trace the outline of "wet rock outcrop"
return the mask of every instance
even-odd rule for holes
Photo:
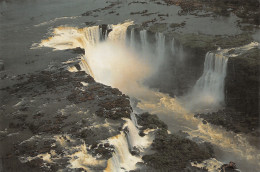
[[[137,116],[138,124],[142,126],[140,131],[147,129],[157,129],[155,132],[155,137],[151,147],[153,153],[146,155],[142,157],[144,164],[140,164],[142,168],[140,170],[156,171],[183,171],[190,166],[190,162],[193,161],[200,162],[204,160],[208,159],[214,156],[214,153],[212,147],[209,143],[200,144],[200,145],[186,138],[184,134],[169,134],[167,130],[167,125],[159,119],[156,115],[152,115],[148,113],[144,113]],[[204,169],[199,169],[194,167],[190,167],[192,169],[201,171]]]
[[[226,128],[228,131],[232,131],[236,133],[242,133],[251,134],[254,136],[258,136],[259,138],[260,134],[258,130],[257,132],[258,124],[259,126],[258,117],[254,117],[249,115],[249,114],[237,111],[233,109],[225,109],[215,112],[207,113],[205,114],[201,113],[194,115],[194,116],[198,118],[202,118],[203,120],[202,122],[205,124],[209,123]]]

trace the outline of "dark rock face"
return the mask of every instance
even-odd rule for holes
[[[140,130],[153,129],[159,128],[163,129],[167,129],[168,128],[166,124],[163,122],[155,115],[150,114],[146,112],[147,113],[139,114],[141,115],[136,115],[137,121],[138,119],[138,124],[143,127],[140,128]]]
[[[226,106],[236,109],[238,111],[246,113],[249,116],[259,118],[259,95],[260,73],[260,50],[256,48],[249,51],[237,57],[233,57],[229,58],[227,70],[227,74],[225,80],[225,98]]]
[[[204,120],[202,121],[205,125],[208,122],[215,125],[225,127],[228,131],[232,131],[236,133],[242,133],[251,134],[254,136],[258,136],[259,138],[260,134],[259,131],[255,130],[258,128],[258,117],[254,117],[242,112],[239,112],[233,109],[225,109],[210,113],[204,114],[199,114],[193,115],[198,118],[202,118]]]
[[[166,130],[162,129],[157,131],[155,137],[154,141],[152,144],[152,149],[156,151],[156,153],[150,155],[146,155],[142,158],[147,165],[152,167],[157,170],[166,171],[183,171],[185,167],[189,164],[190,161],[195,161],[199,162],[208,159],[212,157],[212,154],[211,154],[203,149],[198,145],[194,142],[188,139],[186,139],[177,135],[172,134],[168,134]]]
[[[72,49],[73,53],[78,54],[85,54],[85,50],[79,47]]]
[[[125,106],[130,104],[130,102],[127,96],[122,96],[124,97],[110,98],[105,99],[102,101],[100,101],[99,106],[101,107],[97,112],[97,114],[98,116],[112,119],[119,119],[123,117],[128,118],[130,117],[130,113],[132,112],[132,108],[128,106]]]

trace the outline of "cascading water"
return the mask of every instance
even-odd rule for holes
[[[141,45],[143,54],[147,52],[148,50],[149,52],[149,45],[147,37],[147,31],[145,30],[141,30],[143,31],[140,31]]]
[[[113,154],[112,158],[108,160],[108,165],[105,171],[128,171],[132,170],[136,168],[135,166],[137,162],[142,162],[141,155],[140,153],[140,156],[133,156],[130,152],[130,150],[138,150],[141,154],[144,150],[144,149],[150,146],[152,142],[152,139],[147,136],[143,137],[139,136],[139,131],[134,124],[132,120],[128,119],[124,119],[126,122],[123,127],[124,129],[128,130],[125,134],[122,130],[120,134],[109,139],[109,143],[115,146],[115,151]]]
[[[95,47],[100,41],[101,35],[100,31],[99,26],[92,26],[94,27],[89,27],[80,29],[72,27],[59,27],[54,29],[53,34],[54,36],[42,41],[38,46],[39,47],[51,47],[55,49],[56,50],[60,50],[73,49],[79,47],[85,50],[85,55],[80,59],[82,59],[80,64],[81,68],[85,69],[88,73],[94,77],[95,77],[89,65],[89,59],[85,57],[87,57],[89,52],[91,52],[94,46]]]
[[[134,28],[131,29],[130,42],[130,47],[134,49],[135,49],[135,41],[136,43],[135,36],[135,32]]]
[[[174,37],[171,41],[171,51],[172,55],[175,55],[176,52],[175,47],[176,49],[175,45],[175,42]]]
[[[96,45],[100,40],[100,34],[99,27],[97,26],[92,26],[94,27],[89,27],[80,29],[72,27],[59,27],[54,29],[53,34],[54,36],[42,41],[38,46],[41,47],[51,47],[55,49],[56,50],[60,50],[71,49],[79,47],[85,49],[85,52],[90,51],[91,51],[92,47]]]
[[[156,33],[156,49],[158,58],[164,57],[165,53],[165,37],[163,33]]]
[[[115,147],[115,151],[113,154],[112,158],[108,160],[108,164],[106,170],[104,170],[108,172],[113,171],[119,171],[117,172],[124,171],[129,171],[135,169],[135,164],[138,162],[142,162],[141,158],[131,155],[128,148],[128,143],[126,138],[123,132],[120,132],[122,133],[109,139],[109,143],[113,145]]]
[[[249,50],[249,49],[257,47],[257,43],[253,42],[253,43],[240,47],[228,49],[219,49],[215,52],[208,52],[205,57],[204,70],[202,75],[197,81],[186,101],[189,101],[186,106],[190,109],[194,111],[213,110],[220,107],[224,105],[224,100],[225,96],[224,91],[224,87],[227,67],[228,57],[234,57],[239,55],[245,51]],[[200,109],[196,109],[197,106]]]
[[[219,53],[215,53],[209,52],[206,55],[204,65],[204,70],[202,75],[198,80],[195,85],[193,89],[193,93],[199,93],[198,98],[197,96],[197,101],[205,104],[214,105],[223,105],[224,101],[224,80],[226,75],[226,71],[227,67],[228,57],[224,56],[222,52],[220,51]]]
[[[129,133],[128,131],[127,136],[128,140],[131,150],[136,149],[138,149],[140,151],[149,146],[151,143],[148,136],[144,136],[144,137],[139,136],[139,131],[135,125],[135,123],[134,125],[135,119],[133,122],[133,119],[129,120],[130,119],[125,119],[126,121],[126,123],[124,127],[128,129]]]

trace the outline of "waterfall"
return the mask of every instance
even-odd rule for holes
[[[224,56],[222,52],[220,51],[219,53],[215,53],[209,52],[206,55],[204,65],[204,70],[202,76],[199,78],[194,87],[194,92],[200,92],[200,96],[202,96],[204,100],[209,102],[210,103],[219,104],[223,104],[224,102],[224,81],[226,74],[227,65],[228,57]]]
[[[127,171],[134,170],[135,168],[135,164],[138,162],[142,162],[141,158],[139,157],[133,156],[129,151],[128,147],[128,143],[124,133],[122,131],[120,134],[109,139],[109,143],[115,147],[115,151],[113,154],[112,158],[109,159],[107,167],[105,171],[109,172],[112,171]]]
[[[90,50],[90,48],[94,47],[98,42],[99,44],[100,38],[100,32],[97,26],[92,27],[83,29],[83,33],[82,34],[86,35],[83,38],[83,40],[85,43],[82,48],[86,49],[84,50],[86,51]]]
[[[136,117],[134,113],[131,113],[131,117],[130,115],[131,119],[131,120],[138,129],[139,125],[138,125]],[[132,104],[131,106],[133,107]]]
[[[54,29],[53,32],[53,36],[45,40],[42,40],[40,44],[38,44],[38,47],[50,47],[55,49],[56,50],[62,50],[71,49],[79,47],[85,49],[86,56],[94,47],[98,46],[97,45],[100,41],[102,33],[102,29],[98,26],[94,26],[92,27],[81,28],[69,27],[59,27]],[[133,23],[134,22],[126,22],[126,23],[115,25],[109,25],[107,26],[113,30],[111,31],[106,39],[110,40],[111,41],[125,41],[127,27]]]
[[[101,37],[99,26],[94,26],[92,27],[88,27],[80,29],[72,27],[59,27],[54,29],[53,32],[53,36],[45,40],[42,40],[38,47],[50,47],[55,49],[53,50],[60,50],[73,49],[79,47],[85,50],[85,54],[86,55],[82,56],[80,65],[83,70],[84,68],[86,72],[95,77],[89,65],[89,60],[87,57],[86,59],[87,53],[91,52],[94,47],[100,42],[100,35]]]
[[[136,127],[134,123],[135,121],[129,119],[125,119],[126,121],[124,128],[127,128],[128,130],[127,135],[127,139],[129,144],[129,148],[130,146],[131,150],[137,149],[140,151],[141,151],[145,148],[149,146],[152,143],[149,140],[148,136],[144,136],[144,137],[139,136],[139,131]]]
[[[115,25],[110,26],[112,27],[112,31],[110,32],[108,36],[108,40],[112,41],[121,42],[125,43],[126,37],[126,33],[128,26],[132,25],[134,23],[132,22],[126,22],[121,24]]]
[[[156,50],[158,58],[160,58],[164,57],[165,53],[165,37],[163,33],[156,33]]]
[[[224,105],[224,100],[225,96],[224,91],[224,87],[227,67],[228,57],[234,57],[238,56],[251,49],[260,45],[255,42],[253,42],[247,45],[239,47],[227,49],[223,49],[219,48],[216,52],[208,52],[205,57],[203,74],[197,81],[195,85],[192,90],[191,94],[187,100],[189,101],[188,105],[192,110],[196,106],[202,109],[205,108],[217,108]]]
[[[141,45],[142,50],[143,54],[148,51],[149,51],[148,42],[147,35],[147,31],[145,30],[141,30],[143,31],[140,31]]]
[[[99,42],[100,38],[100,31],[98,26],[94,26],[92,27],[88,27],[80,29],[72,27],[59,27],[54,29],[53,32],[53,36],[45,40],[42,40],[38,47],[50,47],[55,49],[56,50],[62,50],[71,49],[79,47],[86,50],[85,51],[85,52],[89,50],[93,47]]]
[[[174,37],[171,41],[171,51],[172,55],[175,55],[176,50],[175,49],[175,42]]]
[[[139,131],[134,124],[132,120],[124,118],[126,122],[123,127],[124,130],[129,130],[124,133],[123,131],[118,135],[108,139],[109,143],[113,145],[115,147],[115,151],[113,154],[112,158],[109,159],[107,167],[105,171],[128,171],[133,170],[136,168],[135,166],[137,162],[142,162],[141,156],[135,156],[130,153],[130,150],[137,150],[141,152],[146,148],[151,145],[152,141],[152,139],[147,136],[143,137],[139,136]]]
[[[140,40],[136,39],[136,30],[133,28],[132,28],[129,35],[129,42],[128,42],[130,46],[136,53],[139,57],[137,58],[144,60],[146,64],[149,64],[153,69],[153,73],[156,73],[159,69],[165,58],[166,53],[165,53],[167,48],[166,47],[165,35],[163,33],[159,33],[159,32],[154,34],[155,38],[154,36],[155,40],[154,43],[151,43],[147,40],[149,40],[147,31],[146,30],[142,30],[138,33]],[[140,44],[140,48],[138,47]],[[151,37],[153,37],[152,34]]]
[[[130,47],[134,49],[135,49],[135,32],[134,28],[131,29],[130,42]]]

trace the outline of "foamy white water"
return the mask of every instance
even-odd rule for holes
[[[226,76],[226,71],[227,67],[228,57],[224,56],[222,52],[218,53],[214,53],[208,52],[206,55],[204,65],[204,69],[203,74],[196,83],[192,92],[196,95],[193,95],[198,97],[196,99],[198,103],[216,105],[220,105],[224,103],[224,80]]]
[[[115,151],[113,154],[112,158],[108,160],[108,163],[107,167],[105,171],[110,172],[112,171],[121,172],[133,170],[136,168],[135,166],[137,162],[142,162],[141,158],[139,157],[132,156],[130,152],[129,152],[127,140],[123,132],[120,132],[122,133],[109,139],[109,143],[115,146]]]
[[[123,128],[128,130],[129,131],[125,134],[123,131],[118,135],[108,139],[108,142],[113,145],[114,145],[115,149],[115,151],[113,154],[112,158],[108,160],[108,164],[106,170],[104,171],[116,171],[121,172],[128,171],[136,169],[136,163],[139,162],[143,162],[141,158],[141,156],[143,153],[145,148],[149,147],[152,143],[153,139],[151,138],[147,135],[143,137],[139,136],[139,131],[134,124],[130,119],[124,119],[126,122]],[[140,156],[135,156],[131,154],[129,150],[136,150],[137,148],[140,152]]]
[[[92,26],[94,27],[89,27],[80,29],[72,27],[59,27],[54,29],[53,32],[53,36],[48,38],[48,39],[42,41],[38,46],[39,47],[50,47],[55,49],[56,50],[61,50],[77,48],[78,47],[83,48],[87,51],[88,50],[90,51],[92,47],[96,45],[99,41],[100,39],[100,35],[98,26]]]
[[[139,136],[139,131],[132,120],[128,119],[125,119],[126,121],[124,128],[126,128],[130,131],[127,134],[128,141],[130,145],[131,150],[132,149],[136,148],[142,151],[146,148],[151,145],[152,141],[147,135],[143,137]]]

